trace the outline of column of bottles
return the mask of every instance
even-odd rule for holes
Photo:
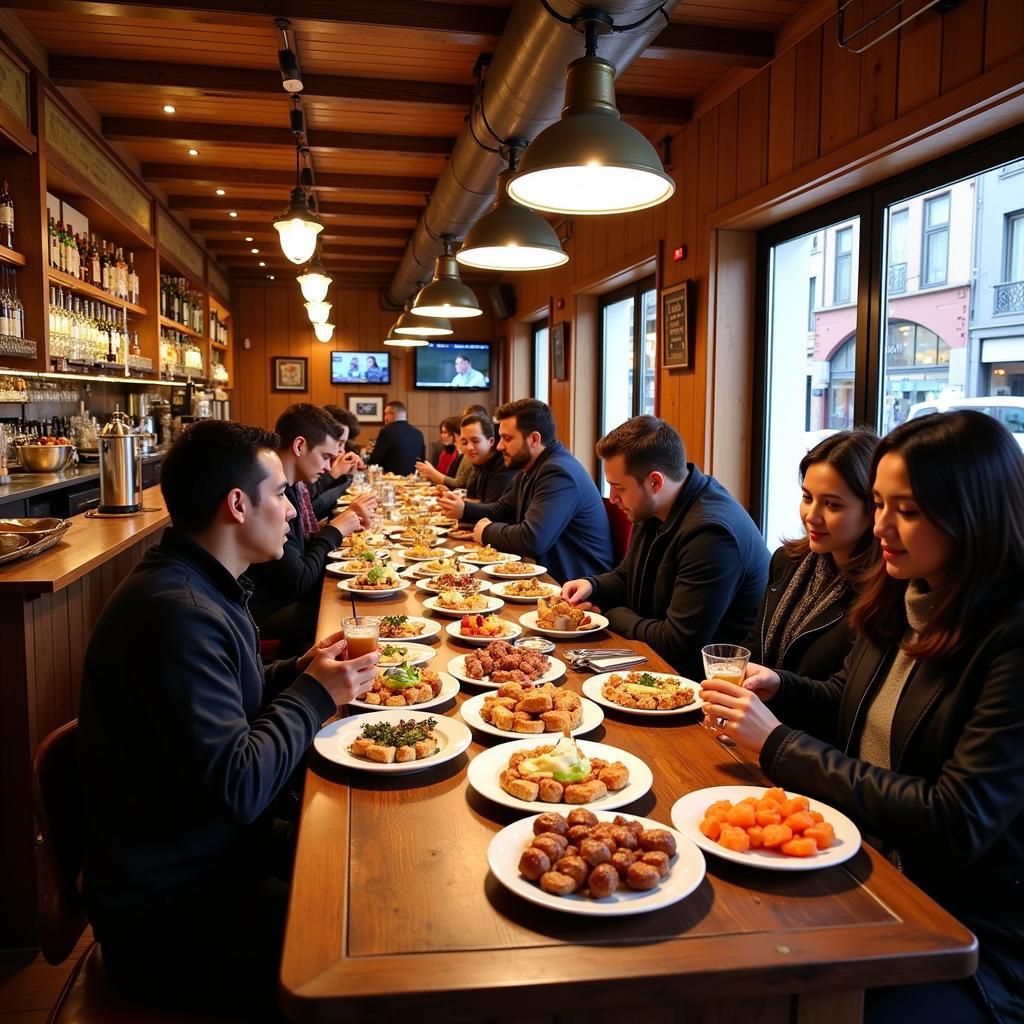
[[[161,275],[160,301],[161,305],[161,315],[184,325],[198,334],[203,334],[203,296],[202,292],[188,288],[188,281],[184,278]]]
[[[211,308],[210,312],[209,333],[210,339],[218,343],[226,345],[228,342],[228,326],[226,321],[221,320],[216,309]]]
[[[192,338],[172,329],[164,328],[161,330],[160,353],[161,370],[169,378],[177,376],[203,376],[204,364],[202,351]]]
[[[215,350],[211,352],[211,369],[210,378],[214,383],[224,385],[228,384],[229,376],[227,368],[222,362],[220,353]]]
[[[0,184],[0,245],[10,249],[14,249],[14,201],[9,191],[7,179],[1,179]]]
[[[100,302],[73,295],[70,291],[55,286],[50,288],[49,318],[51,358],[86,364],[114,363],[123,366],[133,352],[138,353],[138,334],[128,330],[123,311]]]
[[[94,233],[86,237],[74,232],[61,221],[56,221],[51,215],[49,219],[49,262],[52,267],[102,290],[123,301],[138,305],[139,291],[139,278],[134,266],[134,254],[129,252],[126,260],[123,249],[102,239],[98,244]]]
[[[17,274],[15,268],[0,267],[0,336],[11,337],[18,339],[25,339],[24,314],[24,308],[18,296],[17,287]]]

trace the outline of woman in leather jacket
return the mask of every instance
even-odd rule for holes
[[[964,410],[910,420],[882,439],[873,457],[871,479],[882,560],[870,574],[850,615],[857,639],[841,670],[825,682],[749,664],[742,687],[716,679],[703,682],[708,718],[740,746],[758,753],[763,771],[778,784],[815,797],[849,815],[909,878],[974,931],[979,940],[980,967],[969,983],[948,982],[869,992],[867,1021],[893,1021],[909,1007],[934,1021],[1024,1021],[1024,664],[1024,455],[1003,426],[983,413]]]
[[[773,555],[769,569],[769,584],[746,644],[753,662],[815,678],[826,678],[839,669],[854,640],[846,615],[856,595],[856,580],[879,558],[872,534],[872,512],[868,473],[878,436],[869,428],[834,433],[807,452],[799,467],[802,490],[799,512],[806,536],[785,542]]]

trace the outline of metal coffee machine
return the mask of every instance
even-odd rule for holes
[[[140,511],[142,507],[142,470],[141,453],[137,435],[133,433],[128,417],[123,413],[115,412],[99,434],[100,470],[100,499],[99,512],[107,514],[126,514]]]

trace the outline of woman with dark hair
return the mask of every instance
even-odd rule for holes
[[[857,579],[878,556],[872,536],[872,512],[868,473],[878,437],[870,428],[835,433],[810,449],[799,465],[802,489],[800,513],[806,536],[785,542],[773,555],[769,569],[769,584],[746,644],[754,662],[822,679],[839,670],[854,638],[846,616],[855,596]]]
[[[416,471],[424,478],[450,489],[468,489],[475,466],[468,458],[461,457],[452,464],[451,471],[447,474],[439,472],[433,464],[424,460],[416,463]],[[490,419],[490,413],[484,406],[477,404],[471,404],[466,407],[459,416],[455,418],[457,424],[461,424],[461,420],[470,415],[480,415]],[[461,435],[458,434],[458,443],[461,447]]]
[[[868,992],[867,1021],[904,1020],[908,1013],[938,1021],[1024,1021],[1024,681],[1024,455],[1001,423],[977,411],[924,416],[901,425],[879,443],[871,465],[876,534],[883,558],[870,573],[851,614],[857,637],[841,671],[825,682],[750,664],[742,687],[716,679],[703,682],[708,718],[740,746],[758,753],[764,772],[780,785],[811,795],[851,816],[904,873],[979,936],[980,965],[971,982],[948,982]],[[836,736],[834,746],[819,737]]]
[[[434,463],[436,469],[443,476],[454,476],[461,457],[458,447],[460,431],[460,420],[456,417],[447,417],[441,422],[439,430],[440,447]]]

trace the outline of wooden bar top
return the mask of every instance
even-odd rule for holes
[[[143,490],[143,512],[123,517],[95,518],[82,514],[71,518],[72,526],[57,545],[40,555],[0,565],[0,594],[24,593],[51,593],[60,591],[140,540],[170,524],[159,485]]]
[[[790,874],[745,868],[708,855],[706,878],[691,896],[663,910],[631,917],[583,918],[535,906],[510,893],[488,872],[487,847],[496,831],[525,815],[490,802],[468,787],[466,768],[474,756],[501,739],[476,732],[464,756],[416,774],[384,776],[349,770],[312,754],[305,789],[281,974],[283,1007],[293,1021],[379,1021],[428,1012],[433,1019],[511,1021],[683,1020],[722,1021],[730,1004],[759,1021],[819,1020],[834,1024],[858,1020],[864,987],[969,976],[975,967],[975,938],[867,845],[846,865]],[[619,812],[669,823],[672,803],[687,792],[716,785],[768,785],[753,759],[723,745],[699,725],[699,713],[654,720],[606,710],[603,726],[583,737],[624,749],[643,759],[654,772],[653,790]],[[325,581],[317,636],[335,631],[352,605],[330,576]],[[410,589],[392,599],[357,601],[360,614],[424,614],[421,591]],[[646,654],[652,671],[669,667],[646,646],[605,633],[585,646],[628,646]],[[470,650],[441,631],[431,668],[444,669],[451,658]],[[431,709],[432,714],[458,717],[458,705],[481,688],[464,685],[454,704]],[[507,603],[500,616],[513,620],[536,605]],[[578,692],[586,676],[570,669],[563,685]],[[563,641],[553,655],[567,660]]]

